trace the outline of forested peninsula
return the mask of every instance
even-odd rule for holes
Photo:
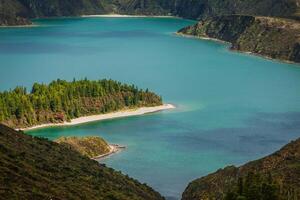
[[[133,85],[123,84],[113,80],[103,80],[93,81],[85,79],[86,80],[74,80],[70,82],[59,79],[48,84],[43,84],[35,83],[30,91],[28,93],[25,87],[17,87],[13,90],[1,92],[0,95],[0,122],[14,128],[23,128],[50,123],[62,123],[78,117],[107,113],[127,109],[146,107],[158,106],[162,105],[162,98],[147,89],[143,90]]]

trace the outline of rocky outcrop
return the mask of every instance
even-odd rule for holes
[[[260,180],[269,180],[271,176],[272,178],[271,184],[276,185],[276,193],[278,198],[283,200],[294,199],[300,199],[300,139],[292,142],[273,154],[262,159],[250,162],[240,167],[231,166],[220,170],[214,173],[191,182],[185,190],[183,194],[182,200],[223,200],[229,191],[235,190],[240,180],[246,179],[251,174],[256,174],[256,177],[260,176]],[[235,198],[227,198],[231,200]],[[275,200],[276,198],[270,198]]]
[[[198,37],[212,38],[232,43],[231,49],[244,52],[249,52],[271,58],[295,62],[300,62],[300,23],[294,20],[288,19],[265,17],[244,16],[238,15],[230,15],[228,16],[223,16],[211,18],[206,20],[202,20],[195,25],[184,28],[178,32],[181,34],[190,35]]]

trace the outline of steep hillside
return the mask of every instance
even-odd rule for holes
[[[106,7],[106,11],[112,13],[126,14],[137,15],[171,15],[175,13],[176,0],[114,0],[112,1],[108,0],[104,0],[105,2]]]
[[[146,185],[139,182],[96,162],[65,146],[40,138],[30,136],[14,130],[3,125],[0,125],[0,199],[6,200],[21,199],[54,199],[52,200],[66,199],[70,200],[75,199],[124,200],[157,200],[164,199],[158,193]]]
[[[12,0],[22,6],[15,7],[14,9],[17,14],[24,17],[33,18],[40,17],[63,16],[75,16],[85,14],[96,14],[96,13],[100,14],[104,12],[103,4],[101,0],[66,0],[62,1],[58,0]],[[10,0],[3,0],[9,5]],[[20,13],[20,8],[22,9]]]
[[[230,166],[202,178],[196,180],[189,184],[189,185],[184,192],[182,200],[224,200],[222,199],[231,200],[246,200],[250,199],[261,200],[293,200],[300,199],[300,138],[298,140],[291,142],[280,150],[271,155],[256,161],[250,162],[240,167]]]
[[[86,156],[90,158],[94,158],[100,155],[107,154],[111,151],[111,148],[107,142],[102,138],[93,136],[88,136],[90,137],[81,137],[83,138],[75,137],[61,137],[54,141],[62,145],[66,145],[68,147],[73,149]]]
[[[30,20],[27,18],[29,14],[27,9],[17,0],[0,0],[0,26],[15,25],[24,25],[31,24]]]
[[[237,14],[244,15],[269,16],[291,17],[295,17],[295,16],[299,7],[297,0],[180,0],[176,1],[176,5],[175,14],[186,18],[199,19],[204,19],[208,17]]]
[[[199,37],[203,37],[217,39],[232,43],[231,49],[245,52],[249,52],[272,58],[277,59],[295,62],[300,62],[300,23],[297,21],[289,19],[276,18],[233,15],[217,17],[202,20],[195,25],[183,29],[179,31],[180,34],[191,35]]]
[[[147,15],[171,15],[194,19],[204,19],[208,17],[235,14],[284,17],[295,18],[299,17],[299,4],[298,0],[227,0],[142,0],[66,0],[62,1],[58,0],[0,0],[0,21],[2,25],[9,24],[11,25],[28,23],[23,18],[49,17],[54,16],[76,16],[85,14],[102,14],[113,13],[124,14]]]

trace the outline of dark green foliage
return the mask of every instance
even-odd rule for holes
[[[279,200],[280,198],[280,185],[272,180],[272,178],[268,178],[268,180],[264,180],[264,178],[258,174],[260,173],[256,174],[250,172],[244,178],[240,177],[238,180],[238,184],[237,184],[236,188],[232,189],[228,192],[227,192],[225,196],[225,200]],[[271,177],[271,174],[268,176]]]
[[[197,200],[201,199],[206,200],[296,200],[300,199],[300,137],[296,141],[291,142],[278,151],[261,159],[247,163],[239,167],[230,166],[220,170],[201,178],[197,179],[190,183],[183,193],[182,200]]]
[[[111,80],[104,80],[94,81],[84,80],[69,82],[61,80],[51,82],[49,85],[35,83],[30,93],[26,93],[26,88],[18,87],[13,90],[0,93],[0,121],[12,127],[25,127],[38,124],[45,123],[63,122],[77,117],[95,114],[105,113],[127,108],[135,108],[145,106],[154,106],[162,104],[162,98],[151,92],[138,89],[136,86],[124,84]]]
[[[28,16],[28,12],[26,8],[17,0],[0,0],[0,25],[22,25],[31,24],[31,23],[27,18]]]
[[[82,199],[105,200],[115,199],[120,200],[163,200],[159,193],[155,192],[152,188],[118,172],[86,157],[66,146],[55,143],[42,138],[33,137],[19,132],[0,124],[0,199],[7,200],[22,199],[27,200],[43,200],[47,199],[60,200],[77,200]]]

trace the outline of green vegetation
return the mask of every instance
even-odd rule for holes
[[[207,200],[295,200],[300,199],[300,138],[295,141],[291,142],[280,150],[271,155],[259,160],[253,161],[239,167],[230,166],[204,177],[195,180],[188,185],[183,194],[182,200],[200,200],[198,199]]]
[[[73,149],[86,156],[90,158],[94,158],[100,155],[106,154],[110,152],[111,150],[109,144],[103,139],[99,137],[91,136],[87,137],[83,137],[81,138],[75,137],[61,137],[54,141],[60,144],[65,145],[68,147]]]
[[[235,14],[242,15],[265,16],[284,17],[286,18],[297,17],[297,10],[299,6],[296,0],[178,0],[180,1],[175,1],[176,5],[175,14],[186,18],[197,19],[206,19],[211,17],[231,15]]]
[[[58,123],[82,116],[112,112],[122,109],[162,105],[162,98],[147,90],[139,90],[136,86],[124,84],[111,80],[104,80],[94,81],[84,80],[69,82],[61,80],[51,82],[49,85],[35,83],[32,88],[31,92],[27,93],[26,88],[18,87],[13,90],[0,93],[0,122],[1,122],[11,127],[26,127],[46,123]]]
[[[75,16],[87,14],[106,14],[110,13],[144,15],[170,15],[193,19],[204,19],[208,17],[217,16],[236,14],[246,15],[269,16],[296,18],[299,16],[299,5],[297,0],[66,0],[62,1],[58,0],[45,0],[41,1],[35,0],[0,0],[0,25],[12,25],[30,23],[28,19],[32,18],[58,16]]]
[[[281,199],[280,196],[280,184],[277,183],[273,181],[271,174],[268,175],[268,180],[264,180],[265,177],[260,175],[259,173],[255,174],[250,172],[243,178],[244,177],[239,177],[237,186],[232,190],[226,193],[225,198],[225,200],[277,200]]]
[[[0,124],[0,199],[10,200],[19,199],[51,199],[56,200],[63,199],[74,200],[83,199],[106,200],[163,200],[163,197],[145,184],[142,184],[135,180],[101,164],[63,145],[40,138],[30,136],[17,131]]]
[[[195,25],[184,28],[178,32],[182,34],[193,35],[199,37],[208,37],[232,43],[231,49],[245,52],[249,52],[272,58],[295,62],[300,62],[300,23],[297,21],[289,19],[285,19],[265,17],[259,17],[235,15],[230,15],[228,16],[216,17],[201,21]]]

